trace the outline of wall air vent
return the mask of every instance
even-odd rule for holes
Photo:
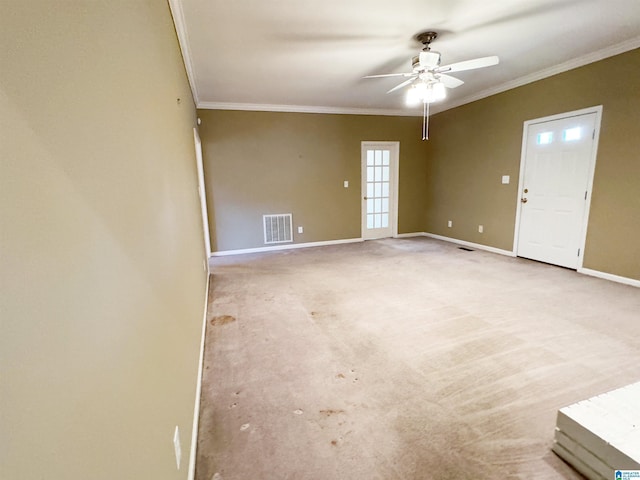
[[[270,244],[293,242],[292,229],[292,214],[276,214],[274,215],[263,215],[264,233],[264,244]]]

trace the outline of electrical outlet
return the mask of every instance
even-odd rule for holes
[[[509,184],[510,182],[510,176],[508,175],[503,175],[502,178],[502,184]]]
[[[344,188],[348,188],[349,186],[349,182],[350,181],[346,180],[343,182]]]
[[[452,222],[453,221],[449,220],[447,225],[450,229],[452,226]]]
[[[177,467],[178,471],[180,469],[181,457],[181,447],[179,433],[179,428],[177,425],[174,432],[173,441]]]
[[[478,227],[478,231],[479,233],[483,233],[483,225],[479,225]]]
[[[298,226],[298,233],[301,234],[305,231],[304,230],[302,226]]]

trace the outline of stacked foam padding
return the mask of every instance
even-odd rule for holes
[[[590,480],[613,480],[618,470],[640,470],[640,382],[591,398],[563,408],[558,412],[553,451]]]

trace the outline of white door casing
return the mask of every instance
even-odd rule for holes
[[[206,191],[205,186],[203,165],[202,146],[199,134],[196,128],[193,128],[195,148],[198,183],[198,193],[200,202],[203,228],[205,253],[207,260],[211,255],[211,246],[209,226],[207,205],[206,200]]]
[[[397,236],[397,210],[399,159],[399,142],[376,142],[368,141],[361,143],[361,191],[362,203],[361,214],[362,220],[361,225],[362,238],[366,240],[380,238],[393,237]]]
[[[514,250],[518,256],[574,269],[581,268],[582,262],[595,164],[598,137],[602,107],[601,106],[524,122],[524,127]]]

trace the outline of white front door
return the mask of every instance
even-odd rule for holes
[[[597,113],[593,112],[546,121],[530,121],[525,128],[523,171],[520,186],[520,217],[516,255],[527,258],[574,269],[578,267],[586,226],[587,197],[595,159],[595,139]]]
[[[362,172],[362,236],[364,240],[391,237],[397,235],[397,193],[399,146],[399,142],[362,142],[361,150]]]

